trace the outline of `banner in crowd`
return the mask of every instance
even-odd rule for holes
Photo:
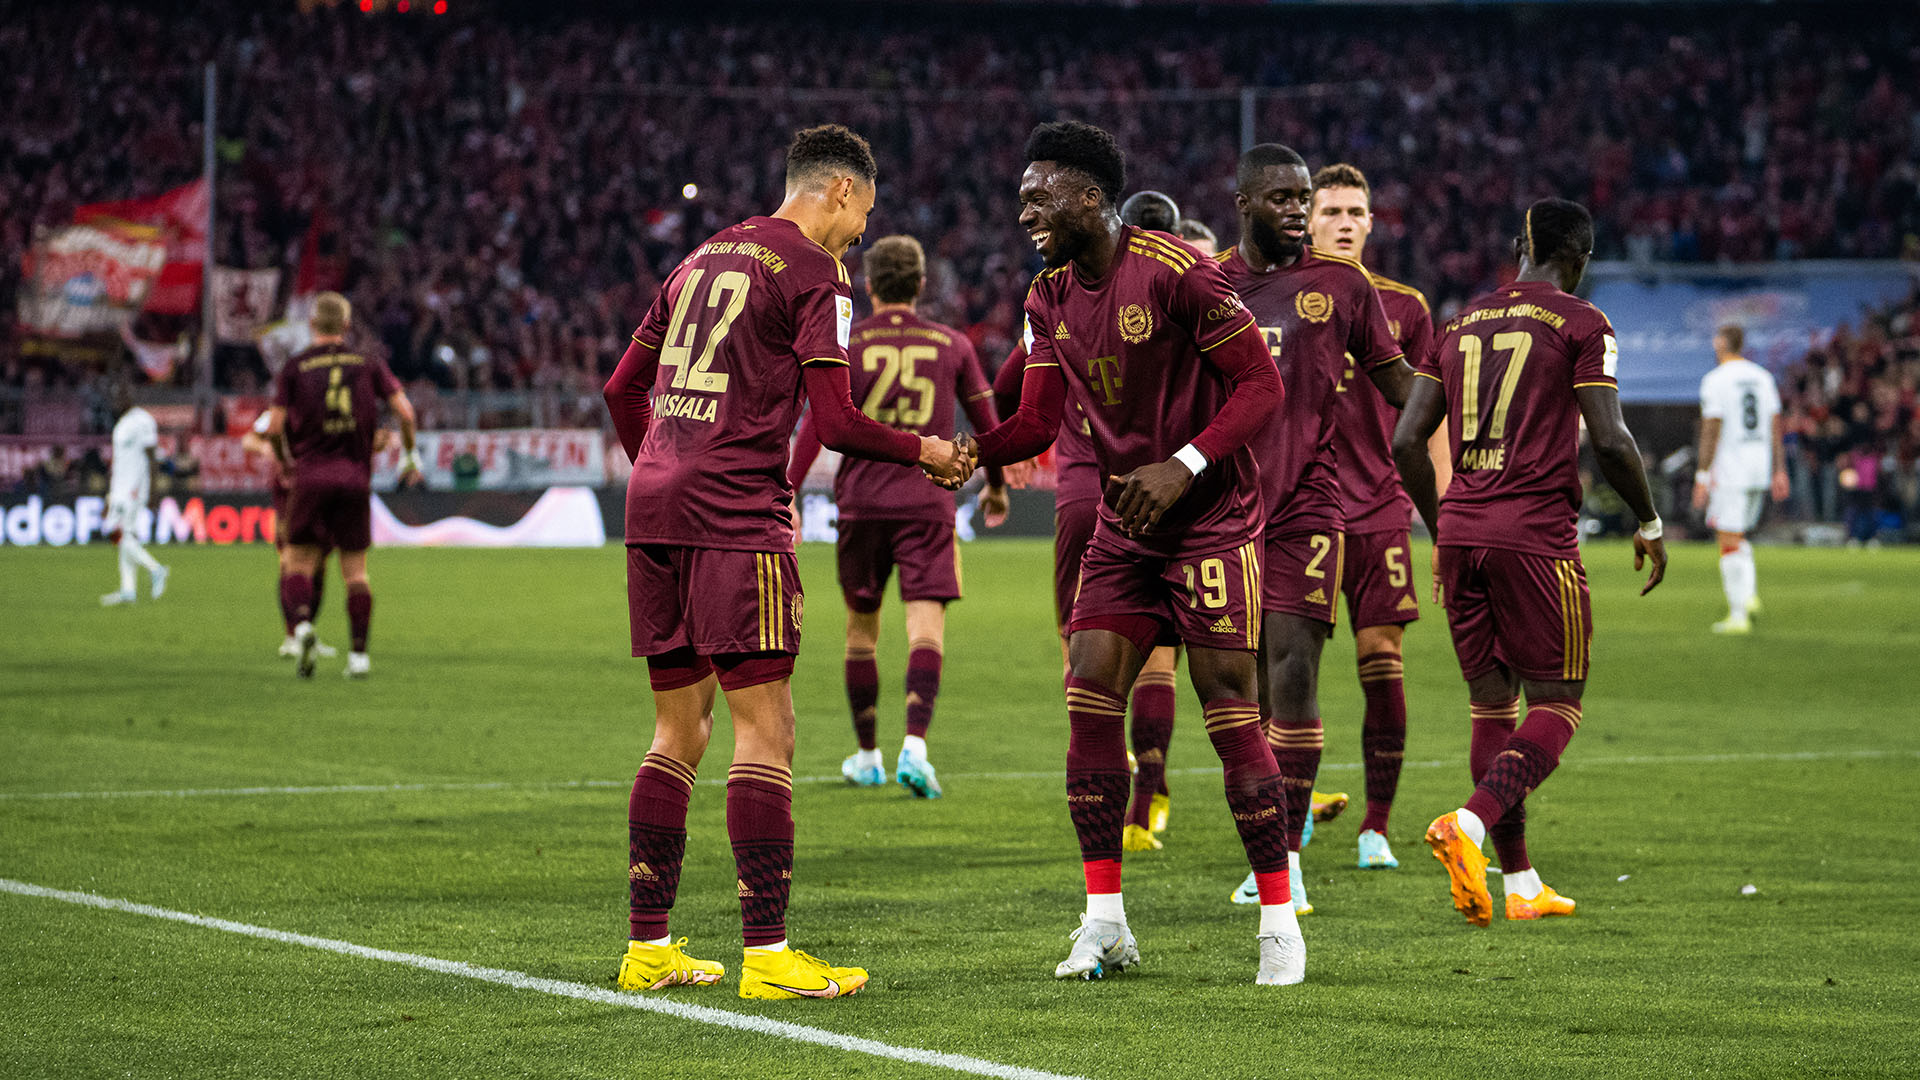
[[[157,230],[143,226],[103,222],[37,229],[35,245],[23,262],[23,278],[17,305],[20,324],[28,333],[65,339],[117,334],[143,308],[166,260],[166,245]]]
[[[158,228],[166,245],[165,262],[144,304],[145,310],[163,314],[192,314],[198,310],[202,270],[206,257],[206,229],[209,205],[209,193],[205,179],[197,180],[152,198],[83,205],[75,211],[76,224],[130,223]]]
[[[226,545],[241,543],[271,543],[275,527],[275,513],[263,497],[231,499],[195,496],[184,499],[162,498],[154,509],[142,508],[134,534],[144,544],[195,543]],[[105,535],[106,500],[99,496],[83,496],[67,501],[46,501],[38,495],[0,500],[0,542],[13,546],[85,544]]]
[[[212,281],[216,334],[220,344],[252,344],[255,332],[272,322],[280,277],[279,269],[247,270],[216,266],[212,273]]]
[[[555,486],[598,485],[604,481],[604,436],[597,429],[506,429],[419,432],[418,443],[427,488],[439,490],[500,489],[528,490]],[[398,481],[401,452],[397,439],[375,459],[375,487],[390,488]]]
[[[1866,312],[1880,310],[1905,297],[1915,284],[1911,272],[1898,263],[1837,263],[1807,262],[1690,270],[1643,278],[1626,268],[1597,270],[1590,300],[1609,316],[1619,338],[1618,378],[1622,400],[1637,403],[1698,403],[1700,380],[1715,364],[1710,340],[1719,325],[1738,324],[1745,330],[1745,356],[1776,371],[1800,359],[1813,346],[1825,343],[1839,325],[1859,327]]]

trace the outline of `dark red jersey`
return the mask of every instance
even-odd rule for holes
[[[1577,557],[1576,517],[1583,493],[1577,467],[1580,414],[1575,389],[1588,386],[1616,387],[1617,348],[1611,323],[1596,307],[1545,282],[1515,283],[1476,299],[1443,328],[1438,345],[1418,372],[1443,384],[1455,475],[1442,501],[1439,528],[1441,545],[1499,548],[1561,558]]]
[[[1399,415],[1349,354],[1345,374],[1333,406],[1336,418],[1334,441],[1342,505],[1348,534],[1407,530],[1414,509],[1403,489],[1390,451],[1391,434]],[[1392,336],[1397,340],[1410,365],[1417,367],[1433,346],[1433,325],[1427,302],[1418,290],[1375,274],[1373,278]]]
[[[315,345],[286,360],[276,379],[275,404],[286,409],[284,436],[294,464],[294,483],[319,487],[370,487],[374,441],[380,405],[402,387],[382,360],[366,357],[339,345]]]
[[[1058,366],[1065,380],[1067,402],[1085,416],[1101,478],[1124,475],[1144,465],[1165,461],[1209,426],[1230,395],[1230,382],[1208,359],[1207,351],[1255,325],[1216,264],[1174,237],[1129,226],[1124,229],[1112,269],[1099,281],[1084,280],[1076,264],[1045,271],[1035,279],[1026,302],[1028,369]],[[1181,552],[1229,550],[1257,534],[1262,520],[1257,467],[1244,446],[1211,463],[1150,534],[1126,537],[1105,498],[1100,512],[1115,544],[1141,554],[1166,557]]]
[[[644,346],[658,350],[658,373],[650,394],[651,417],[627,486],[626,541],[734,550],[787,551],[793,547],[792,489],[787,480],[788,440],[800,413],[804,365],[846,364],[852,312],[850,280],[841,262],[786,220],[760,216],[724,230],[696,248],[674,269],[634,337]]]
[[[1363,372],[1397,360],[1403,353],[1390,332],[1376,291],[1367,273],[1356,262],[1307,249],[1294,265],[1256,272],[1234,247],[1216,257],[1227,278],[1257,320],[1287,390],[1284,403],[1251,444],[1259,467],[1269,536],[1342,530],[1343,520],[1334,438],[1336,423],[1334,402],[1350,357]]]
[[[891,312],[864,319],[853,327],[849,350],[852,400],[875,422],[923,436],[951,437],[956,429],[956,405],[993,424],[988,408],[992,392],[971,342],[961,332],[911,313]],[[835,480],[835,499],[841,519],[920,520],[952,524],[956,516],[953,493],[928,481],[921,467],[843,456]]]

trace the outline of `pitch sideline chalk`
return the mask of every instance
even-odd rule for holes
[[[1007,1080],[1079,1080],[1083,1078],[941,1052],[896,1045],[764,1017],[534,976],[529,974],[377,948],[183,912],[89,893],[61,890],[0,877],[0,891],[106,910],[148,916],[283,944],[294,945],[557,996],[666,1015],[686,1020],[835,1049]]]

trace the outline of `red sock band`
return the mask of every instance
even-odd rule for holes
[[[1290,871],[1284,863],[1280,869],[1266,872],[1256,871],[1254,875],[1260,902],[1263,905],[1291,903]]]
[[[1121,893],[1122,863],[1117,859],[1101,859],[1082,862],[1088,895],[1100,895]]]

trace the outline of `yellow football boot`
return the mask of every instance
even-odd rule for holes
[[[1328,822],[1339,816],[1348,806],[1349,794],[1337,792],[1323,792],[1314,790],[1311,797],[1311,810],[1313,818],[1316,823]]]
[[[1168,795],[1155,793],[1150,799],[1149,830],[1154,833],[1162,833],[1167,830],[1170,813],[1170,799]]]
[[[1506,895],[1506,918],[1510,921],[1535,920],[1552,916],[1570,916],[1575,914],[1576,901],[1559,895],[1551,887],[1543,885],[1539,894],[1531,898],[1522,898],[1513,894]]]
[[[832,998],[853,995],[868,982],[868,972],[858,967],[836,967],[796,949],[777,950],[745,949],[739,996],[744,999]]]
[[[1454,906],[1473,924],[1482,927],[1490,926],[1492,904],[1486,881],[1487,858],[1459,827],[1457,815],[1451,812],[1431,822],[1424,839],[1432,847],[1434,856],[1447,869]]]
[[[688,940],[684,937],[667,945],[658,945],[632,940],[622,960],[616,985],[622,990],[657,990],[680,985],[700,986],[719,982],[725,974],[724,966],[717,962],[697,959],[687,955],[684,950]]]
[[[1164,845],[1149,829],[1130,823],[1123,828],[1123,851],[1134,852],[1160,850]]]

